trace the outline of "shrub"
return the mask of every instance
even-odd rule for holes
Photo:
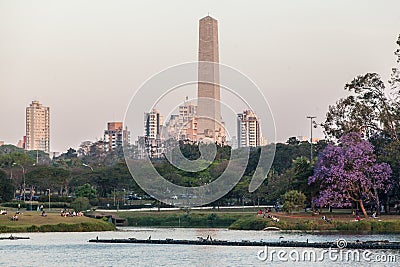
[[[294,210],[298,210],[304,208],[306,197],[303,193],[296,190],[292,190],[287,192],[282,196],[283,202],[283,209],[286,211],[290,213]]]
[[[256,218],[252,217],[253,218],[247,218],[239,219],[230,225],[229,229],[238,230],[260,230],[264,229],[266,225],[266,221],[265,220],[260,218]]]
[[[90,207],[89,199],[85,197],[77,197],[71,204],[72,208],[73,208],[78,211],[84,211],[90,209],[91,205]]]

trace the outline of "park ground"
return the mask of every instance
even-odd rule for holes
[[[36,232],[74,232],[97,231],[102,231],[115,230],[115,226],[105,220],[89,218],[85,216],[65,217],[60,216],[59,211],[47,212],[47,216],[42,216],[40,212],[34,211],[27,211],[21,208],[21,214],[18,215],[18,220],[13,222],[12,217],[16,214],[16,210],[7,210],[7,215],[0,215],[0,233]]]

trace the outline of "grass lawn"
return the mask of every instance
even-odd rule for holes
[[[9,213],[6,215],[0,215],[0,225],[5,226],[14,227],[26,225],[37,225],[37,226],[49,224],[53,224],[64,223],[71,224],[85,222],[89,222],[93,219],[83,216],[79,217],[61,217],[59,213],[47,213],[46,217],[41,216],[41,212],[31,212],[23,212],[23,214],[19,214],[19,218],[18,221],[12,221],[11,219],[15,212]]]
[[[94,231],[115,230],[114,226],[100,219],[95,219],[83,216],[77,217],[63,217],[57,212],[48,212],[46,217],[42,216],[40,212],[32,211],[23,211],[19,215],[18,221],[12,221],[12,218],[16,211],[9,211],[7,215],[0,215],[0,232],[41,232],[64,231]]]

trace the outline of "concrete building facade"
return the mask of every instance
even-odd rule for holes
[[[144,128],[144,137],[139,137],[138,144],[139,150],[143,151],[147,155],[152,158],[159,158],[163,156],[164,148],[163,140],[164,140],[162,131],[163,127],[163,118],[159,110],[153,108],[149,113],[145,113],[144,119],[145,123]]]
[[[179,114],[172,114],[169,119],[166,123],[166,130],[167,136],[164,137],[168,139],[171,138],[178,140],[196,142],[197,140],[197,106],[186,97],[186,98],[182,105],[179,106],[178,109]]]
[[[144,128],[145,136],[152,139],[160,139],[161,137],[161,133],[163,122],[163,118],[161,114],[157,109],[152,109],[150,113],[145,113],[145,123]]]
[[[128,127],[123,128],[123,123],[121,122],[108,122],[107,125],[107,130],[104,131],[104,142],[105,150],[108,151],[116,149],[117,147],[121,147],[130,143],[130,133],[127,128]]]
[[[260,124],[259,120],[254,112],[250,110],[246,110],[241,113],[237,115],[237,125],[238,147],[256,147],[262,145],[262,139],[260,129]]]
[[[29,107],[26,108],[26,150],[40,150],[49,153],[50,151],[50,108],[44,106],[37,101],[32,101]]]

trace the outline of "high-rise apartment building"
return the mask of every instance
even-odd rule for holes
[[[168,135],[166,138],[173,138],[176,140],[190,141],[193,142],[197,141],[197,117],[196,119],[197,111],[197,106],[187,99],[189,98],[187,96],[184,103],[178,107],[179,114],[172,114],[166,124],[166,131]]]
[[[163,118],[161,114],[158,110],[154,109],[150,112],[145,114],[145,136],[152,139],[160,139],[161,137],[161,133],[163,122]]]
[[[26,150],[39,150],[44,151],[48,153],[50,152],[50,108],[44,106],[37,101],[32,101],[29,107],[26,108]]]
[[[154,158],[159,158],[163,156],[164,150],[164,146],[163,141],[164,137],[162,132],[163,126],[163,118],[160,112],[156,109],[152,109],[150,113],[145,113],[144,120],[145,121],[144,126],[144,137],[142,138],[139,137],[139,150],[144,151],[149,157]]]
[[[225,142],[226,137],[221,115],[220,98],[219,58],[218,39],[218,21],[210,16],[207,16],[199,20],[199,36],[198,65],[198,93],[197,122],[197,139],[200,141],[207,139],[221,144]]]
[[[105,150],[108,151],[113,150],[118,147],[121,147],[130,143],[130,133],[127,128],[128,127],[123,128],[123,123],[121,122],[108,122],[107,125],[107,130],[104,131],[104,142]]]
[[[241,113],[237,115],[237,125],[238,147],[256,147],[261,145],[261,139],[260,124],[259,120],[254,112],[250,110],[246,110]]]
[[[179,111],[180,133],[180,140],[197,141],[197,105],[193,104],[190,100],[189,102],[187,96],[185,101],[182,106],[181,104],[179,107]]]

